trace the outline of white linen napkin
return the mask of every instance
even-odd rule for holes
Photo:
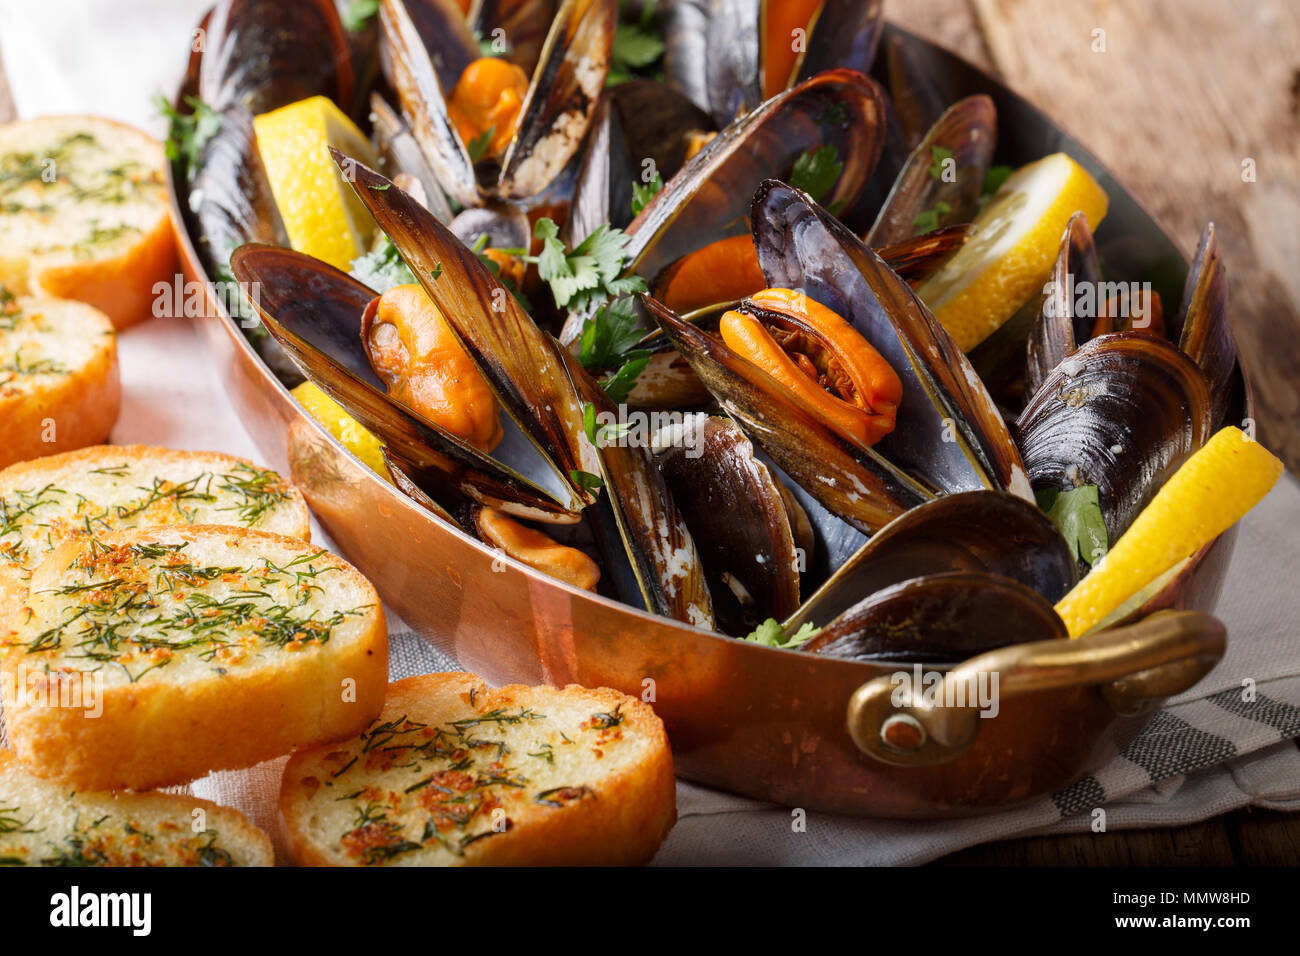
[[[1184,825],[1246,805],[1300,810],[1300,649],[1300,601],[1292,582],[1300,560],[1300,485],[1289,475],[1245,520],[1218,612],[1231,635],[1226,659],[1202,684],[1167,705],[1123,754],[1102,770],[1069,788],[1020,808],[974,819],[940,822],[858,820],[809,812],[803,831],[793,828],[790,810],[678,782],[679,821],[654,862],[669,865],[794,864],[857,865],[916,864],[985,841],[1041,833],[1087,832],[1093,825],[1095,807],[1105,807],[1107,829]],[[56,112],[101,113],[161,133],[151,102],[154,92],[173,90],[184,66],[188,39],[208,0],[134,0],[130,4],[88,0],[0,0],[0,45],[20,117]],[[188,320],[154,319],[124,332],[119,339],[124,395],[122,415],[111,439],[260,457],[222,391],[201,339]],[[249,769],[213,774],[191,785],[194,794],[241,809],[272,834],[282,860],[285,845],[276,802],[284,757]],[[391,615],[391,677],[454,669],[456,664],[438,653]],[[1242,700],[1242,680],[1257,684],[1254,703]],[[317,526],[317,541],[329,544]]]

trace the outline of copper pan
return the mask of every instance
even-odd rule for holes
[[[360,463],[297,405],[218,304],[195,253],[194,236],[172,185],[173,209],[187,279],[204,282],[212,317],[199,323],[228,395],[267,463],[290,474],[345,557],[374,581],[387,604],[429,642],[490,682],[606,685],[651,701],[668,727],[680,776],[724,790],[807,809],[883,817],[942,818],[984,812],[1058,790],[1107,762],[1140,730],[1159,701],[1194,684],[1220,659],[1225,639],[1221,625],[1203,614],[1170,613],[1080,640],[1012,646],[958,665],[945,678],[951,683],[980,670],[1000,675],[999,712],[986,720],[963,708],[893,707],[890,675],[907,668],[859,663],[766,648],[696,630],[569,587],[499,554],[436,519]],[[1112,196],[1109,215],[1096,240],[1111,280],[1151,280],[1170,310],[1179,300],[1188,262],[1146,210],[1078,143],[1035,108],[962,60],[892,25],[885,33],[910,47],[949,102],[977,91],[990,94],[998,106],[1002,161],[1020,163],[1063,149],[1085,164]],[[1230,531],[1204,550],[1143,612],[1165,607],[1212,611],[1235,538]]]

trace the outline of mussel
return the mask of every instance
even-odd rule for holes
[[[346,110],[353,92],[353,76],[347,39],[332,1],[322,0],[288,4],[267,0],[222,0],[207,17],[204,48],[196,58],[198,98],[219,116],[218,129],[205,140],[189,190],[188,205],[200,225],[200,251],[208,268],[218,277],[228,274],[232,249],[249,241],[287,245],[287,238],[257,146],[252,117],[314,95],[330,96]]]
[[[595,503],[595,491],[603,485],[645,604],[655,612],[704,627],[713,626],[712,603],[694,542],[646,446],[594,444],[587,432],[584,405],[598,415],[615,414],[611,400],[574,357],[536,323],[478,256],[407,193],[364,165],[333,150],[336,163],[353,171],[352,185],[456,335],[508,414],[562,480],[573,505],[580,510]]]
[[[711,0],[675,4],[670,12],[668,53],[665,64],[668,81],[713,115],[720,127],[797,83],[832,68],[849,68],[865,74],[870,69],[880,37],[881,5],[877,0]]]
[[[768,467],[756,457],[751,442],[730,419],[700,414],[658,428],[651,436],[657,464],[699,548],[721,631],[742,636],[770,617],[780,621],[792,614],[799,604],[801,571],[813,546],[805,516]]]
[[[1050,519],[1034,505],[1014,495],[992,490],[948,494],[911,510],[878,532],[787,620],[787,629],[808,623],[825,624],[843,615],[867,596],[912,579],[955,571],[982,573],[1016,581],[1050,603],[1059,600],[1078,580],[1075,561],[1063,537]]]
[[[955,571],[919,576],[876,590],[822,628],[816,637],[802,646],[802,651],[861,661],[884,661],[902,664],[949,664],[1010,644],[1067,638],[1066,628],[1050,603],[1038,593],[1013,580],[993,574]]]
[[[481,206],[492,199],[523,200],[541,195],[570,163],[583,140],[608,74],[617,16],[615,0],[565,0],[555,16],[530,81],[520,67],[501,58],[479,56],[478,46],[457,11],[446,3],[423,0],[384,0],[380,10],[383,69],[430,167],[448,195],[464,207]]]

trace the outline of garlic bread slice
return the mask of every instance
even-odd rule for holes
[[[367,580],[339,558],[300,540],[248,529],[196,525],[191,527],[145,528],[69,541],[54,550],[33,573],[25,606],[0,634],[0,688],[12,748],[29,771],[79,788],[144,789],[188,782],[213,770],[245,767],[299,748],[361,732],[381,710],[387,678],[387,632],[378,596]]]
[[[120,406],[121,390],[115,336],[111,324],[101,312],[82,303],[64,299],[17,297],[0,285],[0,467],[101,442],[107,438],[117,418]]]
[[[0,612],[23,599],[30,574],[47,554],[67,540],[140,527],[217,524],[249,527],[305,540],[310,537],[309,511],[302,496],[285,478],[244,459],[213,452],[193,452],[138,446],[97,446],[17,464],[0,471]]]
[[[356,738],[297,753],[286,766],[279,798],[293,858],[301,865],[632,865],[648,863],[677,819],[672,758],[663,724],[647,703],[607,688],[510,686],[492,690],[473,674],[451,673],[408,678],[391,684],[381,716]]]
[[[53,866],[165,866],[190,867],[273,866],[274,856],[270,838],[237,811],[193,796],[164,793],[138,793],[103,791],[76,791],[28,773],[10,752],[0,750],[0,867]]]
[[[102,310],[118,329],[152,316],[156,282],[173,283],[178,259],[167,197],[164,149],[159,142],[133,127],[98,116],[44,116],[0,126],[0,282],[19,294],[37,294],[76,299]]]

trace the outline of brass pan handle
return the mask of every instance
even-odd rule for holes
[[[909,687],[897,676],[878,676],[860,686],[848,702],[847,729],[860,750],[885,763],[907,766],[931,765],[951,761],[968,750],[977,736],[981,719],[976,687],[992,687],[990,675],[997,675],[997,702],[1038,691],[1099,684],[1104,697],[1119,714],[1138,714],[1156,707],[1163,699],[1190,688],[1216,666],[1226,648],[1226,629],[1215,617],[1196,611],[1161,611],[1131,626],[1108,630],[1074,640],[1054,640],[1009,646],[974,657],[948,670],[931,689]],[[899,665],[898,672],[914,673],[908,665]]]

